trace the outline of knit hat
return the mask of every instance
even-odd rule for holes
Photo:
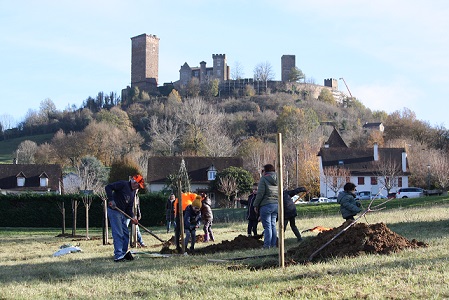
[[[134,176],[133,175],[133,180],[137,183],[138,183],[141,189],[145,188],[144,187],[144,181],[143,177],[139,174],[138,174]]]
[[[194,207],[201,208],[202,204],[200,198],[199,200],[197,196],[194,201],[193,201],[191,205]]]

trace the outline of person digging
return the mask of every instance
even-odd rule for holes
[[[108,217],[111,227],[114,249],[114,261],[119,262],[134,259],[132,255],[128,250],[129,242],[129,232],[128,228],[129,222],[136,225],[139,223],[133,212],[134,200],[139,188],[144,188],[144,181],[142,175],[135,175],[128,181],[122,180],[105,185],[105,190],[108,202]],[[126,215],[120,212],[121,211],[126,212]]]

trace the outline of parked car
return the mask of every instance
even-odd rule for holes
[[[333,197],[328,197],[328,201],[326,202],[332,203],[336,203],[337,201],[337,197],[335,196],[331,196]]]
[[[394,192],[390,192],[389,194],[388,192],[387,198],[390,199],[395,199],[396,198],[396,194],[398,193]]]
[[[328,202],[328,198],[324,197],[314,197],[316,198],[312,198],[310,201],[310,203],[315,203],[315,204],[319,203],[323,203]]]
[[[396,194],[396,198],[414,198],[423,197],[424,195],[424,190],[421,188],[413,187],[410,187],[406,188],[400,188]]]
[[[361,191],[356,193],[356,200],[371,200],[371,192],[369,191]]]

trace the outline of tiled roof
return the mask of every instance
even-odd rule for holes
[[[368,123],[368,122],[364,124],[363,127],[363,128],[378,127],[383,123],[381,122],[376,122]]]
[[[231,166],[238,167],[243,167],[243,159],[239,157],[175,157],[171,156],[169,157],[150,157],[148,161],[148,170],[147,181],[151,183],[165,183],[169,174],[177,174],[179,171],[182,159],[184,158],[186,168],[192,183],[208,183],[207,170],[213,165],[218,172],[219,172]]]
[[[379,161],[374,161],[374,152],[373,148],[329,148],[321,148],[318,155],[322,157],[322,163],[323,167],[336,166],[343,166],[350,170],[352,176],[363,175],[371,175],[379,169],[379,165],[387,161],[393,161],[398,167],[402,167],[402,153],[406,151],[404,148],[378,148]],[[409,174],[408,164],[404,175]]]
[[[329,146],[330,147],[341,147],[346,148],[348,147],[344,141],[341,136],[335,128],[334,128],[331,134],[328,139],[327,143]]]
[[[16,191],[46,191],[50,188],[54,192],[60,190],[60,183],[62,179],[62,170],[60,165],[50,164],[0,164],[0,189]],[[25,177],[25,183],[23,187],[17,187],[17,177]],[[48,178],[48,187],[40,187],[40,178]]]

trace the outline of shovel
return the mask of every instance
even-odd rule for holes
[[[138,222],[138,223],[134,225],[137,225],[143,229],[154,237],[158,240],[164,243],[167,242],[160,238],[155,234],[151,231],[142,225]],[[114,209],[118,211],[126,217],[130,219],[134,219],[132,218],[122,210],[117,207]]]

